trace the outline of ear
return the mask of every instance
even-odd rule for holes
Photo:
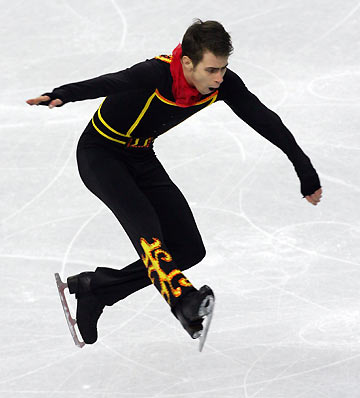
[[[184,68],[188,71],[192,71],[193,69],[193,64],[191,59],[187,56],[184,56],[181,58],[181,62]]]

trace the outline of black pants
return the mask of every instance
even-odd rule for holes
[[[111,305],[133,293],[153,283],[171,307],[187,292],[194,288],[181,272],[201,261],[205,255],[205,249],[192,213],[185,198],[170,178],[156,156],[152,148],[127,148],[122,145],[104,138],[89,124],[80,139],[77,151],[77,159],[80,176],[88,189],[107,205],[124,228],[139,256],[139,260],[119,270],[102,267],[97,268],[91,283],[91,287],[101,302],[106,305]]]

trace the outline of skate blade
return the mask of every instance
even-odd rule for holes
[[[205,317],[203,322],[204,322],[203,330],[200,332],[199,341],[199,351],[202,352],[207,336],[210,326],[212,320],[213,312],[214,312],[215,300],[213,296],[208,296],[203,306],[203,304],[202,304],[199,311],[199,315]]]
[[[64,313],[68,326],[70,332],[74,342],[77,347],[81,348],[86,344],[82,341],[80,341],[78,337],[75,329],[76,321],[71,315],[71,314],[65,295],[64,290],[68,287],[66,283],[62,282],[59,273],[55,273],[55,278],[62,306]]]

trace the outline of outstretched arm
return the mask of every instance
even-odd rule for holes
[[[30,99],[26,101],[29,105],[47,105],[51,108],[72,102],[103,97],[123,91],[128,90],[133,90],[151,88],[156,86],[158,81],[161,77],[162,70],[159,66],[158,62],[154,60],[148,60],[121,71],[107,74],[94,78],[78,82],[66,84],[56,88],[51,92],[47,92],[36,98]]]
[[[227,79],[224,79],[224,100],[237,115],[244,121],[261,135],[279,148],[286,154],[293,165],[301,183],[301,192],[308,202],[314,205],[318,204],[322,196],[322,191],[318,175],[309,158],[300,148],[292,134],[283,123],[280,118],[276,113],[269,109],[252,93],[247,89],[240,77],[233,72],[228,70],[225,75]]]

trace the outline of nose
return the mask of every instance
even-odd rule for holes
[[[219,85],[223,82],[224,73],[222,71],[218,71],[215,77],[215,82],[218,86]]]

